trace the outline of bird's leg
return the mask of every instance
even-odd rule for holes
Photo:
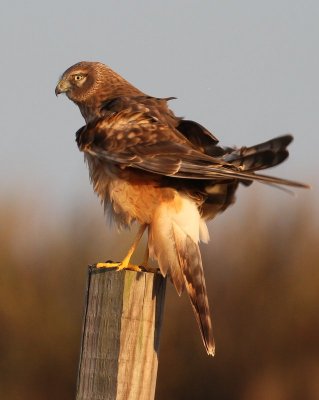
[[[144,267],[148,267],[147,266],[149,259],[149,249],[147,244],[146,247],[143,260],[142,264]]]
[[[141,225],[138,231],[134,241],[127,254],[124,259],[120,262],[104,262],[106,263],[101,262],[96,264],[97,269],[98,268],[112,268],[116,267],[118,271],[119,270],[127,269],[137,271],[142,271],[142,269],[137,265],[132,264],[131,265],[130,260],[140,241],[146,228],[146,224],[142,224],[144,225]]]
[[[131,265],[130,260],[140,241],[143,235],[146,228],[146,224],[142,225],[141,225],[138,231],[135,239],[127,254],[123,260],[118,267],[118,270],[127,269],[132,269],[136,271],[141,271],[142,269],[137,265],[132,264]]]
[[[159,272],[159,268],[155,268],[148,266],[149,256],[149,249],[147,244],[145,251],[142,263],[142,265],[147,272],[150,272],[155,274]]]

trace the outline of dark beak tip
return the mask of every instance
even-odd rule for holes
[[[55,94],[57,97],[60,93],[61,95],[61,90],[59,86],[59,83],[55,88]]]

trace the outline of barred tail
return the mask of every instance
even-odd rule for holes
[[[249,147],[244,147],[232,151],[224,156],[224,160],[236,166],[241,167],[246,171],[256,171],[276,166],[282,162],[288,157],[289,153],[286,147],[292,142],[293,138],[291,135],[284,135],[260,144]]]
[[[173,228],[176,250],[178,255],[179,263],[184,279],[184,283],[192,305],[196,320],[199,326],[204,345],[208,354],[214,356],[215,352],[215,345],[209,307],[203,268],[202,263],[201,256],[198,245],[175,224]]]
[[[185,286],[189,296],[207,353],[214,356],[215,348],[212,326],[202,263],[198,242],[200,237],[204,241],[208,241],[208,232],[205,224],[201,219],[196,205],[192,200],[182,196],[177,195],[173,203],[164,203],[159,206],[150,227],[149,238],[149,245],[150,255],[157,259],[161,271],[163,275],[169,274],[174,285],[180,296]]]

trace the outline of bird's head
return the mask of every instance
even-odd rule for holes
[[[76,103],[81,103],[87,100],[100,86],[103,83],[107,80],[106,76],[111,70],[104,64],[96,62],[79,62],[66,70],[62,75],[55,89],[55,94],[58,95],[62,93],[66,94],[68,98]]]
[[[89,100],[94,98],[96,101],[103,100],[121,95],[127,95],[128,93],[137,95],[142,93],[132,85],[106,65],[99,62],[90,62],[82,61],[68,68],[62,75],[55,89],[55,95],[65,93],[69,99],[79,105],[87,104]]]

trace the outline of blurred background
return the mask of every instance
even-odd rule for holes
[[[202,247],[208,290],[213,316],[217,349],[215,359],[207,358],[187,297],[179,298],[169,283],[163,329],[156,399],[282,400],[319,399],[319,223],[318,212],[319,80],[319,2],[311,1],[196,1],[97,1],[86,3],[82,1],[54,2],[3,0],[0,6],[1,85],[0,154],[0,399],[74,399],[87,265],[107,258],[120,259],[134,235],[130,232],[118,233],[106,226],[102,209],[90,186],[86,167],[76,146],[74,133],[84,123],[75,105],[64,98],[55,99],[54,89],[59,76],[67,67],[81,60],[94,60],[106,63],[145,92],[160,97],[175,96],[179,98],[170,104],[177,114],[198,121],[212,131],[226,145],[251,145],[290,131],[295,137],[289,160],[269,173],[311,183],[312,191],[298,191],[295,196],[258,184],[238,190],[238,202],[210,224],[211,243]],[[137,260],[143,255],[142,247],[136,255]]]

